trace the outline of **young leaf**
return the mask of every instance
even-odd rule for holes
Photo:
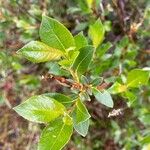
[[[42,94],[48,97],[53,98],[57,101],[63,104],[63,105],[68,104],[74,103],[73,102],[74,100],[67,96],[60,93],[44,93],[46,94]]]
[[[137,98],[137,94],[136,96],[133,92],[127,90],[126,92],[122,93],[122,96],[128,99],[129,101],[130,106]]]
[[[126,83],[128,87],[138,87],[143,85],[147,85],[148,84],[149,76],[149,72],[141,69],[135,69],[131,71],[128,73],[127,79],[127,83]]]
[[[75,58],[75,62],[74,62],[72,67],[73,69],[74,70],[78,73],[82,74],[85,73],[88,68],[88,67],[91,62],[91,60],[93,56],[94,51],[94,47],[92,46],[86,46],[84,47],[79,50],[80,52],[76,59]]]
[[[91,82],[92,86],[97,86],[101,84],[103,80],[103,78],[102,77],[98,77],[96,78]]]
[[[88,0],[77,0],[79,6],[83,12],[89,14],[87,13],[91,13],[91,8],[90,8],[92,4],[88,2],[90,1]]]
[[[31,42],[30,42],[20,49],[17,53],[22,55],[27,59],[33,62],[37,63],[49,61],[53,60],[57,60],[58,59],[62,56],[63,56],[63,53],[60,51],[54,48],[50,47],[47,45],[41,42],[37,41],[33,41]]]
[[[83,47],[88,45],[88,44],[87,40],[83,34],[83,32],[81,32],[74,37],[74,38],[76,46],[76,48],[77,50]]]
[[[86,92],[81,92],[79,96],[82,101],[91,101],[89,94]]]
[[[114,104],[110,94],[106,91],[105,90],[102,94],[98,89],[94,88],[92,89],[93,91],[93,93],[96,99],[102,104],[108,107],[112,108]]]
[[[85,84],[89,84],[88,78],[86,76],[82,75],[81,74],[80,81],[81,79],[81,83]]]
[[[127,91],[127,86],[125,85],[123,85],[117,82],[115,82],[108,90],[111,94],[115,94],[120,93]]]
[[[72,35],[68,29],[62,24],[56,20],[48,17],[47,16],[43,16],[42,19],[42,21],[40,29],[40,37],[42,41],[51,47],[58,49],[64,52],[66,52],[64,51],[68,49],[72,48],[71,49],[75,48],[75,44],[74,39]]]
[[[70,68],[75,60],[79,53],[79,51],[73,50],[74,51],[69,51],[68,53],[69,59],[64,59],[59,61],[59,64],[65,68]]]
[[[95,47],[96,48],[101,44],[104,38],[105,30],[103,26],[103,24],[102,24],[100,19],[98,19],[94,24],[90,26],[89,31],[89,36],[91,37],[93,44]]]
[[[89,127],[89,119],[85,120],[87,121],[81,122],[78,124],[74,124],[74,128],[78,133],[84,137],[87,135]]]
[[[59,119],[60,120],[56,120],[52,122],[44,129],[40,138],[40,141],[38,145],[38,150],[61,150],[68,142],[69,141],[73,131],[73,124],[67,124],[61,120]]]
[[[65,112],[65,107],[63,105],[52,98],[42,95],[38,95],[40,96],[34,96],[30,98],[21,104],[15,107],[14,108],[15,111],[21,116],[30,121],[41,123],[46,123],[51,121],[58,117]]]
[[[74,113],[74,118],[73,116],[74,122],[74,124],[80,124],[78,123],[83,122],[87,120],[91,117],[89,113],[88,114],[88,110],[87,110],[85,105],[82,103],[80,99],[78,99],[76,103],[76,107]]]

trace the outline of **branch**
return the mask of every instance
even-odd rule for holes
[[[76,82],[72,81],[74,80],[63,78],[65,77],[58,76],[51,74],[47,74],[43,76],[42,75],[42,79],[52,79],[56,81],[60,84],[66,87],[68,87],[72,89],[76,89],[80,91],[85,91],[92,86],[90,85],[83,84]],[[103,82],[103,83],[97,86],[97,89],[101,91],[108,88],[108,86],[109,88],[111,84],[110,84]]]

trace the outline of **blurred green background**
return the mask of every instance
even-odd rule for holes
[[[104,56],[99,59],[93,72],[97,75],[99,75],[113,81],[115,77],[117,77],[119,71],[123,69],[125,73],[134,68],[150,67],[150,0],[0,0],[0,150],[35,150],[40,135],[40,131],[44,126],[28,122],[16,114],[12,109],[15,106],[19,104],[28,97],[32,95],[53,91],[62,92],[63,90],[62,86],[52,80],[48,81],[42,80],[41,76],[48,72],[58,75],[63,75],[58,65],[49,63],[34,64],[24,59],[16,54],[16,51],[29,41],[39,39],[38,31],[40,26],[41,18],[43,13],[60,21],[74,34],[76,34],[83,30],[84,36],[88,35],[87,30],[88,26],[97,18],[101,19],[106,31],[104,44],[111,42],[112,46]],[[108,114],[113,110],[105,107],[95,101],[87,102],[87,106],[92,116],[89,133],[84,139],[75,132],[65,150],[146,150],[150,150],[150,86],[140,88],[140,90],[134,90],[125,95],[112,96],[115,102],[115,109],[119,109],[123,110],[121,115],[108,118]],[[122,80],[125,76],[121,76]]]

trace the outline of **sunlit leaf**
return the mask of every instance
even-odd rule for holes
[[[73,131],[73,124],[69,124],[69,125],[64,122],[60,119],[58,120],[56,120],[52,122],[44,129],[40,138],[40,141],[38,145],[38,150],[61,150],[68,142],[69,141]]]
[[[149,76],[149,72],[141,69],[135,69],[131,71],[128,73],[127,79],[127,83],[126,83],[128,87],[138,87],[143,85],[147,85],[148,84]]]
[[[56,20],[43,15],[42,20],[41,26],[40,29],[40,37],[42,41],[51,47],[58,49],[64,52],[68,49],[73,49],[75,48],[75,44],[74,39],[72,35],[68,29],[62,24]]]
[[[104,30],[103,24],[102,24],[100,19],[98,19],[94,24],[90,26],[89,31],[89,36],[91,37],[93,44],[96,48],[101,44],[104,38],[105,28]]]
[[[53,98],[59,102],[65,105],[66,104],[70,104],[74,102],[74,100],[67,96],[63,94],[59,93],[44,93],[46,94],[42,94],[48,97]]]
[[[80,49],[80,48],[88,45],[88,43],[86,39],[83,34],[83,32],[81,32],[74,37],[76,46],[76,49]]]
[[[127,90],[127,86],[125,85],[123,85],[117,82],[115,82],[108,90],[111,94],[115,94],[125,92]]]
[[[60,51],[54,48],[50,47],[47,45],[41,42],[37,41],[33,41],[31,42],[30,42],[20,49],[17,53],[22,55],[27,59],[33,62],[37,63],[49,61],[60,59],[61,56],[63,56],[63,53]]]
[[[65,109],[65,107],[60,103],[55,100],[54,99],[47,96],[41,95],[37,96],[34,96],[30,98],[21,104],[15,107],[14,108],[15,111],[21,116],[30,121],[36,122],[43,123],[49,122],[60,116],[60,115],[64,113]]]
[[[78,73],[82,74],[86,72],[88,68],[88,67],[91,62],[93,55],[94,51],[94,47],[92,46],[88,46],[84,47],[79,50],[80,52],[75,61],[72,67],[73,69],[74,70]]]

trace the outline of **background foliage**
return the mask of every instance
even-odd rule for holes
[[[16,51],[26,43],[32,40],[39,40],[39,35],[38,33],[40,25],[42,13],[55,18],[60,21],[74,34],[78,34],[81,30],[88,39],[91,35],[87,29],[99,16],[104,26],[106,31],[103,43],[96,54],[100,58],[91,65],[91,69],[95,75],[104,77],[107,83],[113,82],[117,80],[120,83],[125,82],[128,72],[134,68],[140,68],[149,67],[150,63],[149,59],[150,49],[149,44],[150,46],[150,2],[147,0],[111,0],[95,0],[93,4],[91,0],[48,0],[40,1],[36,0],[30,1],[1,0],[0,7],[0,74],[0,105],[1,109],[0,116],[0,122],[1,126],[0,131],[0,149],[9,149],[13,150],[28,149],[36,149],[36,144],[39,138],[39,134],[43,126],[27,122],[16,114],[11,108],[22,102],[20,101],[33,95],[53,91],[62,92],[68,90],[53,80],[44,80],[40,77],[48,72],[57,75],[66,75],[66,73],[61,70],[57,64],[53,63],[49,63],[33,64],[26,60],[16,54]],[[148,149],[150,141],[150,110],[149,106],[150,98],[149,86],[143,86],[139,89],[133,89],[127,92],[116,95],[113,95],[115,109],[120,109],[121,113],[117,116],[107,117],[112,110],[94,101],[88,102],[86,104],[92,117],[92,121],[90,123],[90,130],[87,136],[83,138],[75,133],[72,137],[71,142],[67,145],[66,149],[74,150],[78,149],[93,150],[104,149],[108,150],[125,149],[129,150]],[[97,30],[95,31],[103,33]]]

